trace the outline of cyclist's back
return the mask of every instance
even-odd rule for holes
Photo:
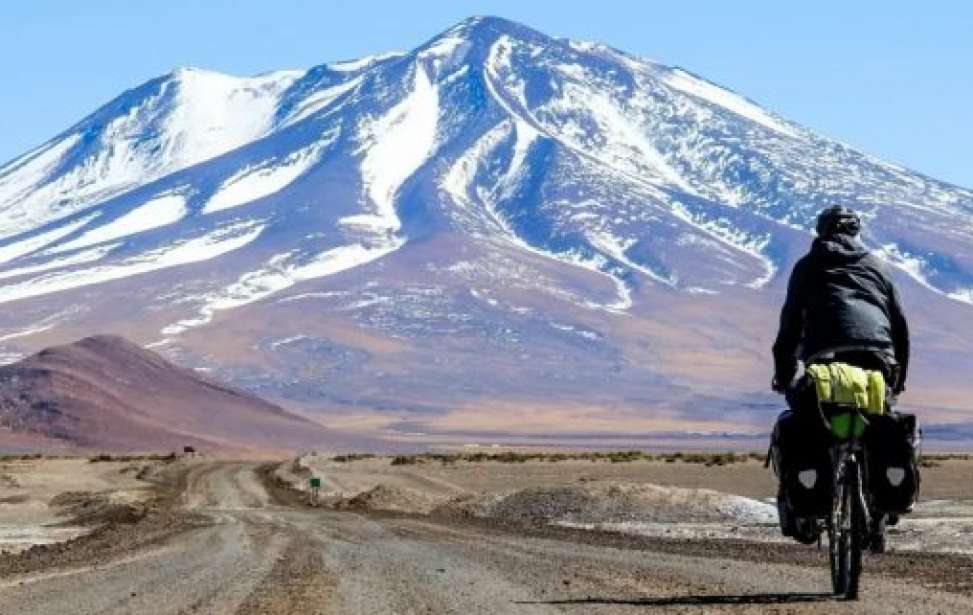
[[[830,360],[837,354],[845,355],[845,361],[867,368],[881,368],[893,393],[897,394],[904,390],[909,358],[909,332],[896,289],[882,261],[868,251],[858,238],[860,221],[857,215],[845,208],[835,207],[823,211],[818,222],[818,237],[813,241],[811,251],[794,266],[781,316],[779,332],[773,350],[775,365],[775,388],[783,389],[794,379],[800,359],[806,363],[817,359]],[[873,367],[873,357],[879,358],[882,365]]]

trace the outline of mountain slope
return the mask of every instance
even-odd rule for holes
[[[40,442],[62,447],[107,450],[168,450],[191,444],[206,450],[288,450],[294,447],[320,445],[329,435],[319,426],[249,394],[229,388],[192,371],[177,367],[155,354],[116,336],[93,336],[71,344],[48,349],[12,365],[0,367],[0,422],[17,440],[33,437]]]
[[[193,70],[178,71],[127,92],[49,143],[0,170],[0,302],[14,309],[0,317],[0,349],[12,357],[51,342],[106,328],[150,344],[185,364],[218,368],[224,378],[262,394],[328,413],[337,423],[383,427],[395,434],[444,430],[564,429],[604,432],[644,429],[747,430],[763,425],[777,402],[765,392],[769,340],[788,269],[807,246],[814,217],[823,206],[840,201],[864,212],[867,241],[897,272],[918,332],[917,401],[953,423],[968,418],[952,376],[971,366],[966,328],[973,297],[973,192],[892,165],[815,134],[685,70],[635,57],[602,45],[556,39],[503,19],[473,17],[411,51],[244,79]],[[521,407],[533,410],[531,426],[517,419]]]

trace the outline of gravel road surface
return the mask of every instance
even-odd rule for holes
[[[827,569],[800,547],[723,543],[710,547],[633,540],[590,532],[513,528],[459,520],[442,520],[306,508],[267,481],[256,462],[198,462],[174,470],[169,484],[170,515],[193,520],[168,526],[166,532],[151,529],[152,516],[111,537],[79,542],[47,557],[25,554],[0,568],[0,613],[60,614],[65,613],[463,613],[698,613],[702,612],[757,613],[954,613],[973,612],[967,573],[955,573],[968,560],[944,560],[942,583],[928,574],[910,583],[907,561],[865,574],[861,602],[835,602],[830,595]],[[917,556],[916,566],[938,561]],[[137,538],[155,531],[153,540]]]

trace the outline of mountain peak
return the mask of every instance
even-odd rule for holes
[[[282,82],[289,83],[303,75],[307,71],[290,69],[267,71],[253,75],[240,76],[200,67],[192,66],[180,66],[157,78],[164,81],[185,82],[195,80],[236,82],[245,87],[259,87]]]
[[[460,36],[474,42],[478,40],[493,40],[503,35],[524,39],[551,39],[547,35],[521,23],[501,17],[490,15],[477,15],[465,19],[433,38],[434,41],[441,38]]]
[[[161,77],[170,80],[178,80],[199,75],[203,76],[210,75],[215,75],[224,76],[223,74],[212,70],[193,66],[178,66]]]
[[[498,16],[494,15],[487,15],[473,15],[457,23],[452,29],[471,29],[488,27],[500,29],[515,29],[527,27],[521,23]]]

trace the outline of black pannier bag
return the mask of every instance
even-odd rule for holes
[[[826,515],[830,512],[833,476],[833,466],[831,456],[831,438],[819,416],[803,413],[785,412],[779,417],[774,429],[771,441],[771,455],[774,465],[774,470],[781,482],[790,509],[795,516],[804,517]]]
[[[872,507],[877,511],[900,514],[909,511],[918,497],[921,479],[919,465],[921,434],[915,415],[902,413],[892,413],[887,415],[869,416],[869,427],[866,431],[865,440],[867,481]]]

